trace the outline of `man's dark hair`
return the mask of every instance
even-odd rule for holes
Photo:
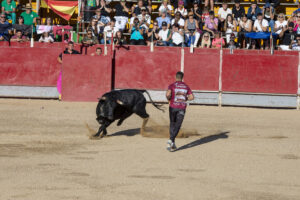
[[[176,74],[176,79],[178,79],[182,80],[184,76],[184,73],[180,71],[179,70]]]
[[[209,11],[209,15],[214,15],[214,11]]]
[[[111,22],[116,22],[116,20],[117,19],[113,18],[112,17]]]
[[[262,16],[264,15],[262,13],[258,13],[257,16],[257,17]]]
[[[99,48],[100,49],[102,53],[102,48],[101,47],[97,47],[96,50],[96,52]]]
[[[74,42],[73,41],[69,41],[68,44],[69,45],[70,44],[74,45]]]

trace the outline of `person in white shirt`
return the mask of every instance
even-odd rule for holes
[[[275,23],[275,27],[274,28],[275,30],[273,31],[277,32],[275,33],[279,35],[283,29],[287,27],[287,22],[284,17],[285,17],[283,13],[280,13],[277,18],[278,19]]]
[[[141,9],[141,13],[143,13],[137,16],[141,24],[141,27],[145,28],[144,29],[148,30],[149,26],[151,23],[151,16],[147,14],[146,9],[147,8],[143,7]]]
[[[168,28],[168,24],[165,22],[162,23],[162,28],[159,32],[158,34],[159,36],[159,41],[157,43],[158,46],[169,46],[170,44],[169,42],[172,36],[172,35],[169,29]]]
[[[103,30],[104,36],[106,33],[106,40],[109,45],[111,42],[111,38],[114,37],[115,37],[117,31],[118,32],[119,30],[115,25],[116,20],[113,17],[111,21],[109,24],[110,25],[105,26],[104,31]],[[104,44],[104,38],[101,39],[101,44]]]
[[[172,44],[169,45],[172,46],[177,46],[181,47],[182,45],[185,46],[184,41],[184,32],[183,34],[182,30],[179,30],[179,26],[178,24],[174,24],[172,27]]]
[[[226,19],[228,14],[232,14],[232,10],[228,8],[228,4],[225,2],[223,2],[222,5],[223,6],[219,8],[218,13],[218,17],[219,21],[218,28],[219,31],[223,31],[222,30],[224,26],[225,19]]]
[[[256,32],[267,32],[268,30],[269,24],[267,20],[263,19],[263,17],[262,13],[259,13],[257,16],[257,18],[254,23],[253,27],[253,31]],[[269,41],[268,39],[264,39],[263,45],[265,48],[265,49],[269,49]],[[256,48],[264,49],[262,48],[260,44],[261,44],[261,41],[262,40],[258,39],[256,41]]]
[[[163,0],[163,2],[159,8],[159,15],[160,17],[162,13],[166,12],[168,17],[172,17],[171,16],[173,9],[171,5],[169,3],[168,5],[168,0]]]
[[[43,32],[43,33],[40,38],[39,41],[39,42],[52,43],[54,42],[54,40],[49,34],[49,32]]]
[[[180,12],[180,13],[184,19],[185,18],[186,18],[188,13],[187,12],[187,11],[184,7],[184,2],[180,0],[178,3],[178,8],[176,8],[174,12],[176,12],[174,13]]]
[[[296,40],[290,45],[290,49],[294,50],[295,51],[300,51],[300,37],[299,34],[296,38]]]
[[[181,16],[180,12],[176,12],[175,14],[175,18],[171,20],[171,25],[174,25],[175,23],[178,24],[180,29],[183,29],[185,24],[185,20],[181,18]]]

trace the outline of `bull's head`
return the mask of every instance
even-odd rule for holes
[[[108,95],[103,95],[99,100],[96,110],[97,117],[97,121],[101,124],[103,124],[103,120],[106,119],[110,120],[114,120],[114,111],[118,103],[119,104],[121,103],[116,101],[119,101]]]

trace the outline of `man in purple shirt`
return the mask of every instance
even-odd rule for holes
[[[191,90],[188,85],[187,85],[182,81],[184,76],[183,72],[177,72],[176,75],[176,80],[173,84],[169,85],[166,95],[166,97],[169,102],[169,106],[170,126],[170,138],[167,143],[167,148],[169,151],[173,151],[177,149],[175,143],[175,139],[178,134],[184,118],[185,112],[187,105],[186,101],[189,100],[193,100],[194,98],[193,94]]]

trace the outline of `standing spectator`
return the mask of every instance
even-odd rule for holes
[[[204,30],[210,33],[211,36],[214,36],[214,34],[218,29],[218,18],[215,18],[214,15],[214,11],[210,11],[209,13],[209,17],[205,20],[205,23]]]
[[[121,31],[118,31],[116,34],[116,38],[115,36],[114,41],[115,45],[120,45],[118,46],[126,45],[127,44],[126,39],[126,37],[125,39]]]
[[[257,16],[257,18],[254,23],[253,28],[254,31],[257,32],[267,32],[268,27],[269,25],[267,20],[263,19],[263,17],[262,13],[259,13]],[[256,48],[261,48],[262,50],[262,47],[260,47],[261,42],[260,39],[257,39],[256,42]],[[264,39],[263,46],[266,48],[268,48],[268,39]]]
[[[92,35],[97,37],[99,36],[98,31],[98,20],[94,18],[92,18],[87,28],[87,30],[91,30],[92,31]]]
[[[16,22],[16,2],[13,0],[3,0],[1,4],[2,8],[2,13],[5,13],[7,19],[12,20],[12,24],[15,24]]]
[[[281,40],[279,47],[280,50],[290,50],[290,46],[292,43],[294,39],[295,37],[296,39],[296,34],[293,30],[294,24],[293,22],[289,22],[288,27],[287,29],[285,26],[281,29],[280,35],[279,33],[279,37]]]
[[[180,12],[181,16],[185,19],[187,16],[187,11],[184,6],[184,2],[181,0],[178,2],[178,8],[175,9],[175,13]]]
[[[204,7],[207,8],[208,8],[209,3],[210,1],[210,11],[214,11],[214,0],[205,0],[205,2]]]
[[[160,5],[159,10],[159,16],[161,16],[163,12],[166,12],[168,17],[171,18],[171,16],[173,9],[171,5],[169,4],[169,0],[163,0],[163,3]]]
[[[112,10],[109,5],[105,0],[100,0],[100,4],[99,8],[100,6],[101,15],[105,16],[109,16],[109,15],[112,11]]]
[[[210,34],[207,32],[205,32],[202,37],[202,39],[201,43],[200,48],[211,48],[211,41]]]
[[[18,17],[17,23],[12,26],[14,30],[14,34],[16,34],[16,32],[20,30],[21,32],[22,30],[22,34],[28,37],[32,36],[31,35],[31,28],[33,28],[29,25],[25,25],[24,22],[24,20],[22,16]]]
[[[53,43],[54,42],[53,38],[49,35],[49,32],[44,32],[41,36],[39,40],[39,42],[49,43]]]
[[[4,41],[5,40],[9,41],[9,34],[11,34],[11,25],[6,19],[6,15],[3,13],[1,13],[0,18],[0,41]]]
[[[300,35],[297,35],[296,37],[296,41],[291,44],[290,48],[295,51],[300,51]]]
[[[199,6],[197,1],[194,1],[193,6],[194,7],[190,10],[193,12],[193,17],[197,20],[199,29],[202,30],[203,30],[202,16],[202,12],[200,7]]]
[[[230,37],[231,39],[232,34],[236,35],[237,27],[236,21],[234,20],[232,15],[230,14],[228,14],[225,21],[224,25],[224,29],[226,37],[226,39],[227,45],[230,41]]]
[[[248,10],[247,14],[247,18],[253,21],[253,23],[256,19],[258,14],[263,12],[262,11],[259,7],[258,7],[256,2],[252,2],[251,5]]]
[[[115,8],[112,10],[116,13],[115,16],[116,22],[116,26],[119,30],[123,31],[125,28],[128,21],[128,17],[129,9],[126,3],[126,0],[121,0],[119,4],[116,4]]]
[[[141,23],[138,18],[135,18],[133,22],[133,24],[131,24],[129,32],[131,34],[130,39],[130,45],[143,45],[145,44],[143,35],[143,31],[141,27],[140,29]]]
[[[158,23],[159,28],[162,28],[162,23],[165,22],[168,24],[168,29],[170,26],[171,21],[169,17],[168,17],[166,12],[162,12],[161,17],[159,17],[156,19]]]
[[[26,11],[21,13],[21,17],[22,16],[24,20],[24,24],[27,25],[28,25],[32,26],[33,30],[34,33],[35,31],[35,27],[34,25],[36,22],[37,17],[39,17],[36,13],[32,11],[32,7],[30,3],[27,3],[25,7],[26,9]]]
[[[241,20],[242,16],[246,15],[245,14],[245,10],[244,7],[240,5],[240,0],[235,0],[235,4],[232,10],[232,13],[235,20],[237,20],[238,23]]]
[[[185,22],[185,29],[186,37],[188,40],[188,46],[193,45],[195,47],[197,46],[199,38],[200,38],[200,33],[198,32],[199,28],[198,25],[198,21],[192,16],[194,16],[193,12],[190,12],[189,15],[188,19]]]
[[[143,0],[138,0],[137,5],[136,6],[132,6],[131,11],[131,13],[135,13],[136,16],[141,15],[139,14],[143,14],[142,13],[141,9],[144,7],[147,11],[147,7],[146,9],[144,6]]]
[[[223,2],[222,5],[223,6],[219,8],[218,13],[219,22],[218,26],[218,30],[221,31],[222,31],[223,27],[224,27],[225,19],[226,19],[228,14],[232,14],[232,13],[231,9],[228,8],[228,4],[225,2]]]
[[[149,30],[148,29],[151,23],[151,16],[147,14],[147,11],[145,7],[142,7],[141,10],[141,14],[137,16],[141,24],[141,27],[145,29],[145,30]]]
[[[248,48],[249,46],[249,38],[247,38],[246,39],[245,34],[251,32],[252,30],[252,20],[248,19],[246,15],[243,15],[239,23],[238,41],[238,47],[243,48]]]
[[[262,13],[264,17],[264,19],[266,19],[268,21],[269,25],[271,28],[271,32],[275,31],[274,30],[274,26],[275,24],[274,20],[275,10],[273,7],[271,7],[270,3],[266,3],[263,8],[263,12]]]
[[[83,3],[85,3],[84,10],[84,20],[85,22],[89,22],[93,16],[96,9],[99,5],[99,0],[87,0]]]
[[[225,42],[223,38],[222,39],[221,34],[220,32],[216,32],[215,37],[212,42],[212,48],[218,48],[218,49],[225,46]]]
[[[12,37],[10,41],[15,42],[21,42],[19,43],[29,41],[29,38],[23,35],[22,32],[23,31],[18,30],[20,31],[17,31],[15,35]]]
[[[278,19],[275,23],[274,32],[279,35],[283,29],[287,27],[287,20],[286,22],[285,17],[283,13],[280,13],[277,18]]]
[[[151,42],[152,40],[155,46],[156,44],[159,39],[159,34],[158,36],[159,30],[158,23],[156,20],[153,24],[153,28],[148,30],[147,33],[148,40],[147,41],[147,46],[150,46]]]
[[[185,46],[184,41],[184,35],[182,31],[183,30],[179,30],[179,26],[178,24],[174,24],[172,27],[172,44],[171,42],[170,46],[177,46],[182,47],[180,46]]]
[[[88,30],[87,33],[87,35],[83,38],[82,43],[86,46],[92,46],[99,43],[98,40],[99,39],[95,36],[93,36],[92,30]]]
[[[71,40],[70,42],[69,40],[68,45],[64,52],[60,53],[60,54],[57,59],[60,64],[62,64],[62,55],[65,54],[81,54],[76,50],[74,48],[74,44]]]
[[[168,46],[170,45],[170,41],[172,36],[170,29],[168,29],[168,24],[165,22],[162,23],[162,28],[159,32],[158,34],[159,38],[158,45],[161,46]]]
[[[104,30],[104,34],[106,34],[106,40],[108,44],[111,44],[111,40],[113,36],[114,38],[116,34],[119,30],[115,25],[116,20],[113,18],[110,23],[109,25],[105,26]],[[104,38],[101,39],[101,44],[104,44]]]
[[[176,12],[175,14],[175,18],[171,20],[171,23],[172,27],[174,24],[178,24],[181,30],[182,28],[183,30],[185,23],[184,19],[182,19],[182,16],[180,12]]]

